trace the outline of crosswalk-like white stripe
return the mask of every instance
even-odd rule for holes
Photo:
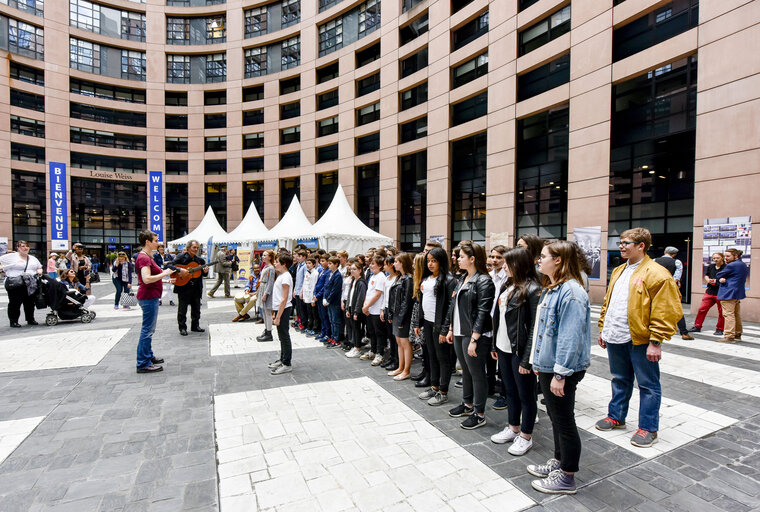
[[[745,343],[756,344],[760,344],[760,332],[755,331],[745,327],[741,342]],[[706,331],[705,332],[693,333],[696,337],[706,337],[714,339],[719,339],[723,337],[722,335],[716,335]],[[599,314],[591,313],[591,320],[592,324],[596,325],[599,319]],[[722,351],[716,350],[717,353],[721,353]]]
[[[737,357],[756,361],[760,361],[760,351],[758,348],[750,347],[742,343],[733,344],[717,343],[713,341],[699,339],[691,340],[684,340],[673,338],[666,342],[666,346],[676,346],[681,347],[718,354]],[[695,335],[702,336],[702,332]]]

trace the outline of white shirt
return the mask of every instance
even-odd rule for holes
[[[533,365],[536,346],[536,340],[538,335],[540,319],[540,314],[545,302],[547,301],[548,293],[544,295],[543,300],[539,304],[536,311],[534,327],[532,339],[532,350],[529,359],[529,364]]]
[[[16,277],[25,273],[32,275],[36,274],[38,269],[41,270],[42,266],[38,259],[30,254],[27,255],[28,262],[22,259],[18,252],[6,254],[0,257],[0,262],[7,277]]]
[[[313,299],[313,291],[317,280],[319,275],[315,267],[311,271],[307,268],[305,272],[303,285],[302,289],[303,299],[305,303],[311,303]]]
[[[503,268],[497,273],[491,270],[491,276],[495,286],[495,293],[498,294],[502,286],[507,279],[507,275]],[[492,307],[491,316],[495,313],[498,301],[495,300]]]
[[[399,278],[395,275],[389,278],[386,276],[385,286],[384,290],[384,294],[382,298],[383,304],[382,308],[387,309],[389,305],[389,294],[391,287],[395,284],[398,279]]]
[[[467,283],[464,283],[456,293],[454,299],[455,303],[454,304],[453,319],[452,319],[454,335],[457,336],[464,336],[461,326],[460,316],[458,302],[458,298],[460,293],[465,286],[467,286]]]
[[[293,289],[293,280],[290,272],[286,271],[278,276],[275,281],[272,296],[272,310],[278,310],[284,298],[283,289],[284,285],[289,285],[289,291]],[[292,306],[292,293],[287,293],[285,309]]]
[[[420,284],[420,290],[422,293],[422,308],[425,320],[432,323],[435,323],[436,304],[437,304],[435,293],[435,284],[437,279],[431,275]]]
[[[625,268],[614,284],[607,307],[605,315],[603,329],[601,335],[603,340],[608,343],[617,344],[623,344],[632,341],[628,317],[628,302],[630,287],[630,280],[632,275],[641,262],[641,261],[634,264],[627,264]]]
[[[497,306],[499,307],[499,326],[496,335],[496,344],[497,348],[506,353],[511,353],[511,341],[508,334],[508,328],[505,319],[505,314],[508,304],[510,294],[514,287],[510,286],[502,293],[497,302]]]
[[[386,277],[382,272],[369,275],[368,287],[364,304],[367,305],[375,295],[377,291],[381,292],[381,295],[376,302],[369,307],[369,315],[379,315],[383,307],[384,298],[383,295],[385,295]]]
[[[349,269],[349,264],[343,267],[339,267],[339,271],[343,277],[342,291],[341,296],[341,301],[347,301],[349,289],[351,284],[351,277]]]

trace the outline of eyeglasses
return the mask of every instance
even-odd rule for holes
[[[630,241],[620,241],[616,244],[620,247],[630,245],[635,245],[640,242]]]

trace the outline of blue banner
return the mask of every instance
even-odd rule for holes
[[[57,162],[49,162],[49,184],[51,227],[51,241],[53,250],[69,250],[69,245],[68,227],[67,194],[66,164]]]
[[[261,250],[276,249],[277,245],[277,242],[258,242],[257,245],[257,249]]]
[[[164,242],[163,229],[163,183],[161,171],[150,171],[149,176],[149,219],[150,230],[158,235],[158,242]]]
[[[303,244],[305,247],[310,248],[318,248],[318,239],[314,238],[310,238],[312,239],[302,239],[296,240],[296,244]]]

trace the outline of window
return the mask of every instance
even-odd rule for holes
[[[226,225],[227,199],[227,183],[206,183],[204,211],[211,207],[223,229]]]
[[[424,150],[420,152],[399,157],[400,211],[400,246],[402,250],[418,252],[422,250],[426,240],[427,180],[427,152]]]
[[[204,175],[219,175],[227,173],[227,164],[226,160],[222,159],[216,160],[204,160]]]
[[[188,205],[189,201],[188,190],[188,185],[185,183],[165,183],[166,196],[164,220],[165,220],[165,232],[166,240],[172,240],[183,236],[189,231],[188,214]],[[166,174],[170,174],[167,167]]]
[[[381,5],[380,0],[369,0],[361,5],[359,15],[359,33],[358,37],[361,38],[376,30],[380,26],[381,16]]]
[[[138,174],[145,174],[147,167],[145,159],[141,159],[121,157],[115,157],[99,154],[91,154],[70,152],[71,167],[94,170]]]
[[[264,123],[264,109],[256,109],[256,110],[243,111],[243,126],[262,124]]]
[[[70,129],[70,142],[75,143],[96,146],[130,150],[146,151],[146,137],[139,135],[122,134],[111,132],[72,127]]]
[[[45,125],[44,121],[40,121],[17,116],[15,115],[10,115],[10,132],[45,139]]]
[[[10,78],[41,86],[44,86],[44,70],[26,66],[12,61],[10,63]]]
[[[488,73],[488,54],[484,53],[452,69],[452,88],[457,88],[478,78]]]
[[[37,111],[41,112],[45,112],[45,100],[44,96],[14,89],[10,89],[10,104],[14,106]]]
[[[359,68],[364,66],[380,58],[380,41],[362,50],[356,52],[356,67]]]
[[[254,172],[264,172],[264,157],[250,157],[243,159],[243,173]]]
[[[451,126],[456,126],[470,121],[487,114],[488,107],[487,102],[487,91],[451,106]]]
[[[537,0],[519,0],[518,5],[518,12],[520,12],[524,10],[539,1]]]
[[[279,84],[280,88],[280,95],[289,94],[300,90],[300,75],[289,79],[280,80]]]
[[[121,50],[121,77],[130,80],[134,80],[145,81],[146,77],[146,58],[145,53],[134,51]]]
[[[69,0],[70,12],[70,25],[74,27],[96,33],[100,33],[100,29],[101,9],[100,5],[84,0]]]
[[[379,132],[356,138],[356,154],[360,155],[377,151],[380,149],[380,139]]]
[[[338,18],[328,22],[328,23],[321,25],[318,30],[319,34],[319,56],[323,56],[336,50],[343,47],[343,18]]]
[[[300,185],[300,177],[295,177],[293,178],[285,178],[280,180],[280,217],[284,216],[288,209],[294,197],[299,195]]]
[[[245,10],[245,37],[248,38],[264,34],[267,32],[267,9],[266,6],[261,7]]]
[[[414,7],[423,1],[424,0],[402,0],[402,13],[406,12]]]
[[[226,20],[225,16],[218,16],[214,17],[206,18],[206,43],[209,44],[221,43],[226,41]]]
[[[455,51],[463,47],[488,32],[489,22],[489,13],[486,11],[461,27],[453,32],[453,40],[452,51]]]
[[[429,17],[427,11],[425,14],[399,29],[399,35],[400,45],[402,46],[414,40],[428,31],[429,23]]]
[[[204,129],[226,128],[226,113],[220,113],[216,114],[204,114]]]
[[[188,106],[187,92],[179,92],[165,91],[165,105],[170,106]]]
[[[343,0],[319,0],[319,12],[321,12],[338,3],[342,1]]]
[[[400,105],[400,110],[403,111],[423,103],[427,101],[428,97],[428,86],[427,81],[421,84],[405,91],[399,93]]]
[[[123,111],[70,102],[70,117],[76,119],[81,119],[91,121],[137,127],[146,127],[146,113]]]
[[[260,218],[264,219],[264,189],[264,181],[248,181],[243,183],[243,204],[246,209],[252,202],[254,204],[258,213]]]
[[[46,247],[46,193],[47,187],[45,181],[46,173],[23,172],[12,170],[10,184],[12,192],[12,222],[12,234],[14,240],[27,240],[30,244],[32,254],[44,254]]]
[[[261,46],[262,47],[249,48],[244,50],[245,68],[245,77],[247,78],[265,75],[267,74],[267,47]]]
[[[190,83],[190,55],[173,55],[169,54],[167,57],[167,81],[170,83]]]
[[[188,153],[188,137],[165,137],[165,152],[177,152]]]
[[[167,175],[184,175],[188,174],[188,160],[165,160],[165,170]]]
[[[333,199],[338,186],[338,171],[331,171],[333,172],[328,172],[317,174],[317,218],[320,218],[328,209]]]
[[[401,77],[404,78],[428,66],[428,50],[426,46],[420,51],[400,61]]]
[[[15,53],[39,60],[44,60],[44,38],[43,29],[8,17],[8,50]]]
[[[146,22],[145,14],[127,11],[121,11],[121,38],[125,39],[145,42]]]
[[[466,6],[470,4],[473,0],[452,0],[452,4],[451,13],[453,14],[459,11]]]
[[[296,168],[300,166],[300,152],[294,152],[292,153],[280,154],[280,169]]]
[[[300,22],[300,0],[283,0],[281,5],[282,11],[282,15],[281,26],[284,28]]]
[[[41,147],[11,142],[11,159],[27,162],[38,163],[45,163],[45,148]]]
[[[165,114],[165,129],[188,129],[188,119],[187,115],[181,115]]]
[[[326,119],[317,122],[317,137],[329,135],[338,132],[339,128],[338,120],[338,116],[337,116]]]
[[[294,118],[300,116],[300,101],[296,102],[280,105],[280,120],[284,120]]]
[[[224,52],[219,54],[211,54],[206,56],[206,83],[220,82],[226,80],[226,55]]]
[[[570,78],[570,54],[568,53],[552,61],[529,72],[517,77],[517,100],[522,101],[552,89],[558,86],[569,82]]]
[[[226,151],[227,145],[227,141],[226,136],[215,136],[213,137],[205,137],[204,144],[204,151],[209,152]]]
[[[400,139],[401,143],[409,142],[427,136],[427,116],[423,117],[400,125]]]
[[[285,128],[280,130],[280,143],[281,145],[293,143],[300,141],[300,126],[294,126],[296,127]]]
[[[380,73],[378,72],[367,77],[360,79],[356,81],[357,87],[357,97],[359,97],[368,94],[380,89]]]
[[[264,89],[263,85],[254,86],[243,88],[243,100],[244,102],[261,100],[264,99]]]
[[[95,44],[74,38],[70,38],[70,68],[82,71],[99,74],[100,72],[100,45]]]
[[[372,104],[356,110],[357,126],[361,126],[372,122],[380,119],[380,103],[379,102]]]
[[[167,20],[167,44],[175,44],[186,45],[190,44],[190,18],[177,18],[169,17]]]
[[[316,70],[317,76],[317,84],[321,84],[328,81],[338,77],[339,75],[339,65],[338,60],[334,62]]]
[[[204,105],[226,105],[226,90],[220,90],[218,91],[204,91]]]
[[[74,78],[70,78],[70,92],[85,96],[134,103],[145,104],[146,100],[145,91],[146,90],[107,85]]]
[[[44,0],[0,0],[0,3],[8,5],[14,7],[23,11],[28,12],[36,16],[43,16],[44,6]]]
[[[360,220],[371,229],[377,231],[379,228],[379,163],[370,164],[356,167],[356,178],[355,176],[357,199],[357,215]]]
[[[568,4],[567,6],[527,28],[519,33],[519,55],[522,56],[551,41],[570,31],[571,17],[571,8]]]
[[[338,89],[334,89],[334,90],[326,92],[317,96],[317,110],[321,110],[335,106],[339,104],[339,96]]]
[[[281,50],[281,70],[289,69],[300,65],[300,36],[298,36],[281,42],[282,49]]]
[[[485,132],[450,143],[451,173],[451,216],[452,246],[464,240],[472,240],[481,244],[485,242],[486,201],[487,137]]]
[[[338,160],[339,156],[339,151],[338,144],[334,144],[326,146],[320,147],[317,148],[316,157],[316,163],[318,164]]]
[[[243,149],[258,149],[264,147],[264,134],[262,131],[261,133],[243,134]]]

